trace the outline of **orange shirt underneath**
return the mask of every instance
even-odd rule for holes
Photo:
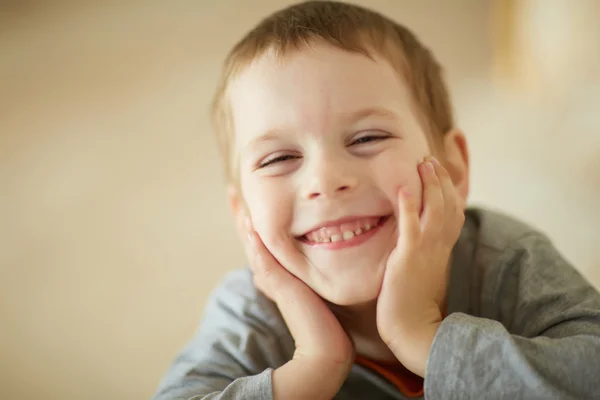
[[[406,396],[410,398],[416,398],[422,396],[424,392],[423,387],[423,378],[413,373],[407,369],[399,362],[387,362],[375,361],[361,356],[357,356],[355,362],[359,365],[361,365],[374,371],[392,383]]]

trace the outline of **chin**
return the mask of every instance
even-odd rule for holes
[[[307,243],[304,238],[296,239],[296,246],[303,258],[304,276],[298,276],[303,280],[318,294],[328,302],[341,306],[349,306],[367,303],[377,299],[381,288],[388,258],[393,250],[397,237],[395,219],[388,215],[381,217],[377,225],[371,228],[365,233],[352,237],[348,241],[325,243]]]
[[[319,295],[329,302],[341,306],[353,306],[371,302],[377,299],[381,288],[382,280],[382,272],[370,270],[368,276],[356,277],[346,277],[339,279],[332,278],[331,284],[323,285],[316,285],[321,287],[315,289]]]

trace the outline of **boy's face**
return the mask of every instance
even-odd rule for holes
[[[372,60],[362,55],[346,52],[324,44],[314,44],[313,48],[294,52],[281,61],[268,54],[246,69],[232,84],[230,94],[240,171],[241,192],[254,226],[266,246],[282,265],[327,300],[340,305],[358,304],[376,299],[382,282],[386,262],[397,241],[397,197],[400,187],[420,202],[422,189],[417,166],[430,151],[428,141],[411,105],[407,87],[389,63],[381,59]]]

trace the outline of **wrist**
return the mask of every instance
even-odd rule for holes
[[[330,400],[336,395],[349,374],[352,364],[352,358],[346,363],[334,363],[316,359],[312,360],[301,358],[296,358],[291,360],[279,368],[273,371],[272,380],[273,396],[274,400],[312,399],[321,400]]]
[[[442,322],[435,322],[424,326],[416,327],[399,332],[395,338],[390,343],[390,349],[396,357],[408,370],[421,377],[425,377],[426,368],[433,341]]]

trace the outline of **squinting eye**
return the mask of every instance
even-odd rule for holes
[[[283,156],[276,157],[272,159],[270,159],[260,164],[259,163],[258,169],[263,168],[273,164],[290,160],[299,158],[298,156],[288,155],[281,155]]]
[[[388,138],[385,136],[364,136],[357,139],[349,145],[362,144],[377,141],[383,140]]]

